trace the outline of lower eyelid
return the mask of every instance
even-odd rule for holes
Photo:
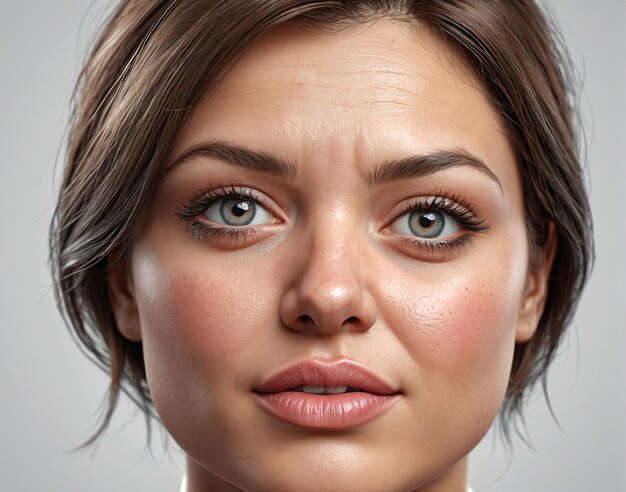
[[[249,227],[233,228],[210,225],[195,221],[188,223],[187,227],[195,239],[201,241],[207,241],[220,249],[231,249],[251,244],[263,238],[267,235],[267,231],[258,231],[254,228]]]
[[[462,252],[467,253],[473,244],[475,237],[470,234],[449,240],[441,241],[426,241],[415,238],[403,236],[397,239],[411,250],[407,250],[408,255],[416,255],[421,259],[430,260],[438,262],[447,260],[459,256]]]

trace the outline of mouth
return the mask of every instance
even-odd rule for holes
[[[329,361],[311,359],[291,366],[270,377],[253,390],[261,407],[271,415],[283,422],[303,428],[324,430],[353,428],[369,422],[386,412],[402,393],[362,366],[348,359]]]
[[[288,391],[302,392],[310,394],[324,394],[328,395],[333,394],[340,394],[352,392],[360,392],[364,391],[360,388],[357,388],[345,386],[336,386],[332,387],[318,386],[300,386],[291,389]]]

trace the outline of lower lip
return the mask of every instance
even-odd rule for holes
[[[387,410],[396,399],[398,395],[379,395],[363,392],[354,392],[330,395],[318,395],[301,392],[286,391],[275,393],[256,393],[262,407],[274,416],[286,422],[300,427],[312,429],[346,429],[362,425],[373,420]]]

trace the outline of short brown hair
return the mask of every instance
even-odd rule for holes
[[[132,245],[132,238],[158,180],[166,153],[201,96],[212,90],[249,45],[273,28],[284,23],[314,24],[319,27],[337,28],[387,15],[424,24],[464,56],[487,91],[506,128],[516,154],[523,184],[529,245],[535,256],[546,245],[549,222],[556,224],[558,246],[549,281],[548,299],[536,333],[528,343],[516,345],[510,379],[501,414],[506,437],[511,415],[520,412],[530,388],[544,377],[578,302],[593,259],[591,218],[578,155],[576,113],[567,60],[555,32],[533,0],[152,0],[122,0],[105,25],[84,66],[77,85],[69,136],[66,168],[50,232],[51,265],[58,305],[83,351],[111,376],[107,405],[100,426],[83,447],[94,443],[107,427],[122,390],[143,410],[148,422],[157,417],[147,384],[141,343],[126,340],[118,330],[107,296],[107,272],[111,262],[126,256]]]

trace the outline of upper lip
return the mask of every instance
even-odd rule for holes
[[[298,387],[305,386],[332,387],[345,386],[380,395],[391,395],[399,392],[367,369],[354,361],[347,359],[328,361],[316,359],[310,359],[292,365],[272,375],[263,381],[259,386],[254,388],[255,392],[266,393],[274,393],[291,390]]]

